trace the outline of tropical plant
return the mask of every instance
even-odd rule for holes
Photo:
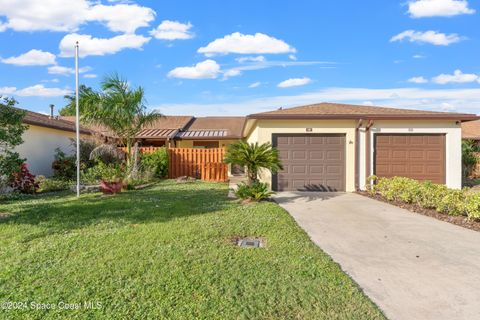
[[[480,149],[475,142],[476,141],[470,140],[463,140],[462,143],[462,158],[463,172],[463,176],[465,179],[469,177],[472,173],[472,172],[476,165],[479,160],[478,157],[476,153],[480,151],[479,149]]]
[[[68,155],[59,148],[56,148],[55,151],[54,160],[52,163],[52,168],[54,171],[54,177],[58,179],[71,180],[75,178],[76,174],[76,157],[73,155]]]
[[[263,169],[269,170],[274,174],[283,168],[279,156],[278,150],[269,143],[260,144],[256,143],[248,143],[244,141],[240,141],[228,146],[224,161],[230,164],[242,166],[247,168],[248,185],[252,185],[254,182],[258,182],[258,178],[259,172]]]
[[[163,178],[167,176],[168,170],[168,154],[166,149],[167,148],[163,147],[151,153],[145,153],[141,155],[141,164],[142,168],[147,170],[150,169],[154,172],[155,176],[159,178]]]
[[[62,116],[75,116],[76,114],[76,96],[74,95],[65,95],[64,98],[69,102],[63,108],[59,110],[59,114]],[[83,103],[84,98],[93,92],[92,88],[86,86],[82,84],[82,85],[79,86],[79,106],[80,112],[82,115],[83,111]]]
[[[36,192],[39,187],[38,183],[35,180],[35,175],[31,174],[26,164],[25,163],[20,166],[20,170],[14,173],[12,181],[11,186],[13,190],[22,193],[32,194]]]
[[[0,175],[4,181],[11,181],[14,173],[18,172],[25,160],[20,157],[19,153],[14,151],[15,147],[21,145],[23,142],[22,137],[23,133],[27,130],[28,126],[24,125],[23,122],[26,112],[14,107],[17,102],[13,99],[7,97],[3,98],[0,95]]]
[[[81,102],[82,106],[82,121],[102,126],[110,130],[116,137],[120,143],[126,146],[127,152],[127,164],[130,165],[132,153],[132,147],[134,143],[135,137],[143,127],[150,124],[162,116],[157,111],[148,111],[145,104],[144,91],[142,87],[132,88],[127,81],[114,74],[105,78],[101,84],[101,91],[97,92],[93,90],[89,91],[85,91]]]
[[[259,201],[267,199],[273,194],[269,189],[267,184],[259,182],[254,182],[250,185],[243,183],[237,185],[237,189],[234,194],[241,199],[248,199],[254,201]]]

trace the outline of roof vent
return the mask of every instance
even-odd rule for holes
[[[49,106],[50,110],[50,118],[54,118],[54,104],[50,104]]]
[[[283,107],[279,107],[278,110],[283,110]]]

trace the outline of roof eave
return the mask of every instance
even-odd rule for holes
[[[350,114],[254,114],[246,116],[248,119],[267,120],[309,120],[313,119],[317,120],[321,119],[326,120],[336,120],[340,119],[355,120],[361,119],[370,120],[415,120],[419,119],[424,120],[445,120],[468,121],[480,119],[480,116],[472,114],[422,114],[400,115],[361,114],[356,115]]]
[[[74,129],[67,128],[63,128],[59,126],[48,124],[42,122],[29,120],[24,118],[23,123],[36,126],[48,128],[63,131],[72,132],[76,132],[76,130]],[[84,129],[80,129],[80,133],[84,134],[88,134],[91,135],[92,133],[92,131]]]

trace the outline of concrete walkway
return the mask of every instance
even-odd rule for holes
[[[297,222],[310,236],[313,241],[341,265],[342,269],[356,281],[364,291],[384,312],[389,319],[449,319],[480,319],[480,233],[402,209],[355,194],[335,193],[285,192],[276,194],[275,200],[291,214]]]

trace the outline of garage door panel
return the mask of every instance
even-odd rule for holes
[[[375,139],[375,175],[382,177],[402,176],[420,180],[428,180],[437,183],[445,183],[445,135],[437,135],[397,134],[376,134]]]
[[[345,135],[296,135],[292,134],[291,136],[283,135],[273,135],[273,145],[278,148],[279,152],[282,156],[282,162],[284,169],[274,176],[273,181],[273,188],[278,191],[291,190],[334,191],[345,191]],[[284,141],[283,145],[278,143],[279,140]]]

